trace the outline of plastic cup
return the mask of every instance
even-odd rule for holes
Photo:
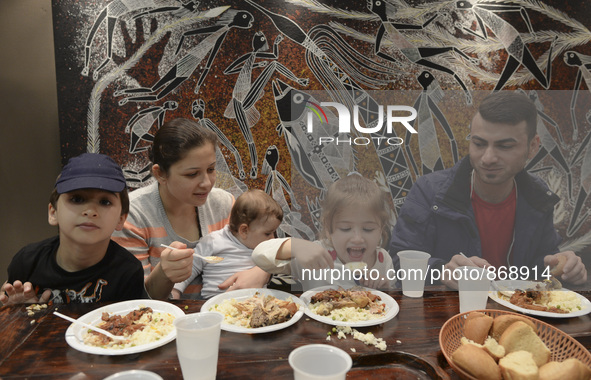
[[[327,344],[312,344],[299,347],[293,350],[288,357],[288,361],[294,372],[294,380],[345,380],[347,372],[352,368],[352,359],[344,350]]]
[[[461,276],[458,281],[460,312],[462,313],[474,310],[486,309],[490,284],[486,269],[474,266],[465,266],[457,268],[457,270],[461,271]]]
[[[427,275],[428,261],[431,255],[425,252],[413,250],[404,250],[397,253],[399,258],[401,271],[397,275],[401,279],[402,285],[403,295],[414,298],[418,298],[423,296],[425,283],[425,279]]]
[[[163,378],[157,374],[153,372],[144,370],[127,370],[129,371],[124,371],[116,373],[103,379],[105,380],[163,380]]]
[[[184,380],[212,380],[216,378],[221,324],[224,318],[221,313],[213,312],[204,312],[200,313],[189,314],[175,319],[174,323],[177,333],[176,340],[177,352]]]

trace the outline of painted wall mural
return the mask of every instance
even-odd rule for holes
[[[376,180],[391,199],[393,220],[417,176],[452,166],[468,152],[469,121],[481,99],[493,90],[524,92],[538,105],[541,150],[526,168],[543,178],[562,199],[556,210],[555,223],[564,238],[563,248],[587,254],[591,249],[591,41],[590,23],[591,2],[456,0],[451,1],[355,0],[240,0],[233,1],[181,0],[53,0],[53,11],[60,126],[63,161],[84,151],[107,153],[122,165],[130,187],[137,188],[152,182],[147,151],[156,130],[167,120],[179,117],[192,118],[219,135],[218,185],[237,195],[249,188],[263,188],[283,206],[286,216],[279,234],[313,239],[318,229],[319,202],[329,184],[353,170]],[[339,115],[334,107],[317,107],[322,102],[340,103],[352,111],[357,124],[374,129],[372,137],[351,129],[348,142],[337,137]],[[382,107],[400,103],[414,108],[418,113],[409,125],[419,133],[413,134],[399,122],[389,135]],[[403,144],[391,144],[392,135]],[[314,135],[305,129],[312,122]]]

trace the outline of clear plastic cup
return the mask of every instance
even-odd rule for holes
[[[181,367],[183,379],[188,380],[212,380],[216,378],[221,326],[224,317],[221,313],[213,312],[204,312],[200,313],[189,314],[175,319],[174,323],[177,333],[176,339],[177,353]]]
[[[403,295],[414,298],[422,297],[424,292],[425,280],[427,276],[428,262],[431,255],[425,252],[413,250],[404,250],[397,253],[399,258],[401,271],[399,271],[398,276],[402,283]]]
[[[295,380],[345,380],[347,372],[352,368],[352,359],[346,352],[339,348],[325,344],[312,344],[299,347],[293,350],[289,356],[288,361],[294,372],[294,376]]]
[[[486,309],[490,284],[490,282],[487,276],[487,272],[485,268],[473,266],[463,266],[456,269],[461,271],[461,276],[458,280],[460,311],[462,313],[470,311]]]

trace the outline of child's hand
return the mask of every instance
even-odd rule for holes
[[[21,283],[23,282],[17,280],[12,284],[6,282],[4,283],[0,292],[0,302],[4,305],[27,303],[45,303],[49,301],[51,294],[51,290],[45,290],[39,299],[37,296],[33,286],[30,282]]]
[[[231,276],[222,283],[218,285],[218,288],[222,290],[231,291],[240,289],[257,288],[261,288],[265,286],[269,280],[270,274],[258,267],[256,265],[255,267],[241,272],[238,272]]]
[[[314,270],[323,269],[334,269],[334,259],[326,249],[319,244],[301,239],[291,239],[291,256],[297,260],[298,264],[301,268]]]

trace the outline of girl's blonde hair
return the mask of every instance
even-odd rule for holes
[[[336,215],[344,209],[353,205],[359,205],[365,207],[375,215],[382,230],[382,245],[388,244],[392,227],[390,219],[389,205],[384,194],[380,189],[376,183],[364,177],[358,173],[352,173],[347,176],[336,181],[329,186],[326,196],[322,203],[322,210],[320,218],[322,229],[320,232],[320,238],[327,241],[334,230],[333,222]]]

